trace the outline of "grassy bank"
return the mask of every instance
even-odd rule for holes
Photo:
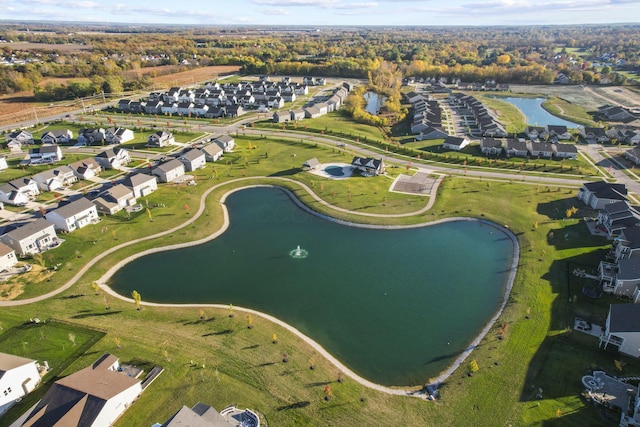
[[[393,220],[385,218],[384,223],[417,223],[449,216],[473,216],[508,226],[517,236],[522,249],[518,275],[504,315],[471,356],[481,368],[472,376],[467,376],[468,368],[465,364],[441,387],[442,400],[430,403],[412,398],[392,397],[364,388],[348,378],[338,383],[338,371],[298,338],[262,319],[254,319],[254,329],[247,329],[248,320],[239,310],[230,318],[228,310],[208,308],[144,308],[138,312],[132,304],[109,298],[107,311],[104,296],[89,291],[89,283],[114,262],[130,253],[161,244],[195,239],[220,227],[222,210],[216,200],[230,188],[257,182],[280,183],[290,188],[310,207],[359,223],[363,218],[334,211],[318,204],[295,183],[258,179],[228,185],[210,194],[205,214],[193,224],[167,237],[126,248],[100,263],[74,287],[51,300],[22,307],[2,307],[2,333],[32,317],[54,317],[107,331],[105,336],[65,371],[65,375],[91,363],[103,352],[115,353],[124,361],[135,361],[165,366],[165,371],[123,417],[118,425],[145,425],[164,420],[183,404],[192,405],[201,400],[220,409],[232,402],[258,410],[270,425],[469,425],[538,425],[550,422],[569,425],[592,425],[600,414],[580,401],[580,377],[590,365],[614,372],[613,360],[619,356],[598,349],[596,339],[566,330],[575,314],[601,322],[610,299],[587,300],[570,280],[569,265],[594,265],[609,243],[590,237],[578,219],[566,218],[566,209],[578,205],[574,191],[510,183],[446,178],[433,208],[420,216]],[[136,222],[149,233],[180,222],[196,210],[196,201],[211,176],[213,182],[267,172],[276,165],[264,160],[253,164],[249,158],[245,164],[216,165],[216,173],[206,169],[195,187],[178,188],[178,195],[163,208],[153,209],[153,222],[144,214],[123,222],[122,228]],[[342,154],[311,146],[308,153],[333,158]],[[640,372],[637,362],[629,360],[624,372],[629,375]],[[291,155],[269,147],[268,159]],[[328,402],[323,399],[326,384],[332,387],[333,399]],[[116,230],[116,236],[134,233],[137,227]],[[259,148],[246,150],[262,152],[264,147],[254,141]],[[113,239],[109,229],[101,239]],[[274,333],[278,335],[278,344],[270,342]],[[581,210],[575,217],[592,214]],[[149,199],[150,206],[161,199]],[[191,206],[185,211],[183,199]]]

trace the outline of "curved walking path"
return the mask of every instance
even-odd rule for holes
[[[422,227],[450,221],[477,221],[496,228],[508,235],[513,245],[512,263],[504,296],[499,308],[480,333],[446,370],[419,391],[413,389],[389,387],[374,383],[360,376],[342,363],[315,341],[294,327],[271,315],[251,309],[234,306],[235,310],[258,316],[275,323],[302,339],[343,373],[362,385],[386,394],[430,398],[436,395],[438,386],[445,380],[460,366],[493,326],[501,314],[508,300],[516,274],[519,260],[519,246],[516,236],[507,229],[485,220],[459,217],[443,219],[419,224],[392,226],[384,226],[353,223],[328,216],[315,211],[304,204],[288,189],[269,184],[254,184],[233,189],[224,194],[219,201],[223,212],[223,225],[213,233],[199,240],[153,248],[134,254],[118,262],[103,274],[97,282],[104,291],[113,297],[127,302],[134,303],[133,299],[120,295],[105,284],[115,273],[126,264],[138,258],[154,253],[198,245],[216,238],[226,231],[230,223],[228,211],[224,202],[230,194],[247,188],[258,187],[276,187],[282,189],[299,207],[312,214],[338,223],[360,227],[393,229]],[[132,240],[111,248],[93,259],[63,286],[47,294],[29,299],[13,301],[1,301],[0,306],[17,306],[41,301],[56,295],[70,288],[96,263],[111,254],[127,246],[173,233],[197,220],[205,210],[207,196],[222,186],[248,180],[253,180],[266,177],[246,177],[232,180],[211,187],[202,194],[198,210],[193,217],[176,227],[154,235]],[[429,201],[426,206],[412,213],[394,214],[381,214],[359,213],[336,207],[323,200],[306,185],[292,179],[280,177],[267,177],[272,179],[294,183],[300,186],[317,201],[327,207],[346,213],[378,217],[403,217],[421,214],[430,209],[435,201],[435,196],[441,177],[432,188]],[[180,304],[141,302],[141,305],[150,307],[201,308],[208,307],[226,309],[228,305],[218,304]]]

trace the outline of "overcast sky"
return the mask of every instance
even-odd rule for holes
[[[238,25],[261,25],[265,24],[318,26],[325,25],[456,25],[495,25],[564,24],[640,22],[640,0],[400,0],[192,0],[188,1],[164,0],[139,0],[124,2],[101,0],[0,0],[0,19],[15,20],[115,22],[157,24]]]

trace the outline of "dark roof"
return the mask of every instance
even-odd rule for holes
[[[447,136],[444,141],[442,145],[449,145],[456,146],[460,147],[465,141],[465,138],[452,136]]]
[[[20,241],[35,234],[54,226],[54,224],[50,222],[43,218],[39,218],[34,221],[25,224],[5,234],[18,241]]]
[[[81,198],[57,208],[53,211],[61,217],[64,218],[68,218],[83,212],[87,210],[95,207],[95,205],[89,200],[82,196]]]
[[[28,416],[26,424],[35,427],[47,427],[55,425],[71,425],[86,426],[93,425],[108,400],[131,387],[141,381],[118,372],[107,369],[116,362],[117,358],[112,355],[104,355],[94,364],[75,373],[56,381]]]
[[[634,280],[640,278],[640,257],[633,257],[631,258],[622,259],[618,261],[618,268],[617,279],[624,280]]]
[[[599,198],[603,198],[615,200],[626,200],[627,190],[625,184],[608,183],[604,181],[598,181],[594,182],[590,182],[583,184],[584,187]]]
[[[626,304],[611,304],[609,314],[609,332],[615,333],[616,332],[640,332],[640,304],[624,303]]]

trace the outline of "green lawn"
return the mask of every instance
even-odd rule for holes
[[[568,207],[580,207],[573,190],[514,182],[448,177],[440,187],[434,207],[421,215],[383,220],[336,211],[318,203],[294,182],[277,180],[286,177],[305,183],[329,203],[356,211],[392,213],[414,211],[427,204],[428,198],[386,193],[385,178],[328,181],[297,170],[304,161],[315,156],[322,161],[350,161],[351,153],[291,139],[285,141],[237,136],[237,152],[195,173],[197,186],[162,185],[158,191],[139,201],[150,210],[128,216],[124,213],[104,218],[101,223],[64,236],[66,243],[44,255],[45,266],[60,266],[47,280],[24,284],[22,298],[40,294],[64,284],[87,262],[117,244],[174,227],[192,216],[201,194],[212,185],[243,177],[212,192],[206,201],[205,213],[192,224],[167,235],[124,248],[100,261],[69,290],[47,301],[20,307],[2,307],[0,338],[12,327],[34,317],[53,317],[106,331],[106,335],[64,372],[68,374],[93,362],[104,352],[114,352],[124,361],[138,361],[165,366],[165,371],[116,425],[147,425],[163,421],[184,404],[191,406],[200,400],[219,409],[232,403],[257,410],[270,425],[587,425],[597,425],[600,412],[580,401],[580,377],[595,365],[615,374],[614,354],[598,349],[596,340],[567,330],[576,314],[600,323],[611,299],[587,300],[569,274],[571,265],[595,266],[610,243],[590,236],[580,218],[594,213],[581,208],[572,218],[565,218]],[[247,329],[247,317],[237,310],[232,318],[227,309],[145,307],[138,312],[132,304],[92,293],[90,284],[119,259],[148,248],[201,238],[220,228],[222,213],[218,200],[228,190],[255,183],[267,183],[289,187],[305,204],[323,213],[350,221],[389,224],[414,224],[452,216],[466,216],[489,220],[508,227],[517,237],[521,248],[518,274],[503,316],[471,355],[481,369],[468,377],[466,363],[441,386],[442,399],[433,403],[406,397],[393,397],[362,387],[348,378],[340,384],[337,370],[301,340],[262,318],[254,319],[254,329]],[[624,375],[640,375],[639,361],[625,359]],[[328,383],[332,388],[334,398],[326,403],[323,390]],[[270,342],[276,332],[279,344]],[[285,352],[289,363],[281,361]],[[6,421],[18,415],[13,411]]]
[[[579,105],[571,103],[559,97],[552,97],[542,103],[542,107],[550,113],[569,121],[587,126],[596,126],[596,123],[593,119],[592,115],[588,114],[585,108],[584,108]]]

